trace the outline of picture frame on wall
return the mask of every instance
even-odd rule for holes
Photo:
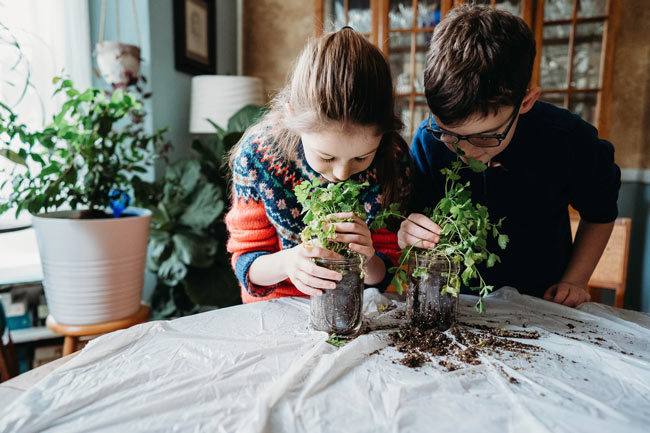
[[[174,0],[174,28],[175,66],[176,70],[194,75],[203,74],[216,74],[216,27],[215,0]]]

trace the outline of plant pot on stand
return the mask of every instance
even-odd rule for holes
[[[135,314],[140,308],[151,212],[145,209],[128,208],[121,218],[79,219],[81,211],[66,211],[43,213],[33,217],[33,224],[36,234],[43,268],[45,293],[50,312],[57,322],[78,325],[103,323],[124,318]]]

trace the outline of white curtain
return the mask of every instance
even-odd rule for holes
[[[73,80],[77,88],[84,89],[90,86],[92,73],[91,60],[89,13],[87,0],[0,0],[0,23],[5,27],[1,29],[0,56],[0,101],[8,105],[21,116],[21,120],[31,126],[37,127],[49,122],[53,112],[61,105],[61,100],[51,96],[55,87],[52,83],[52,77],[59,75],[67,75]],[[21,98],[25,81],[28,77],[31,84],[26,94]],[[9,43],[15,39],[20,46],[24,58],[20,58],[20,52]]]
[[[40,128],[51,121],[53,114],[60,108],[64,95],[51,96],[56,88],[52,81],[52,77],[64,75],[71,78],[78,89],[90,88],[92,75],[90,37],[89,9],[87,0],[0,0],[0,101],[11,108],[19,117],[20,121],[33,128]],[[0,156],[0,185],[9,176],[14,164]],[[15,217],[12,211],[0,217],[0,226]],[[0,197],[6,197],[10,191],[10,184],[0,191]]]

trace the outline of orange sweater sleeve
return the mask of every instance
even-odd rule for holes
[[[228,251],[232,253],[233,261],[233,265],[242,254],[259,251],[275,252],[279,250],[277,233],[267,217],[263,203],[260,201],[246,200],[242,198],[238,199],[234,197],[231,209],[226,216],[225,221],[230,235],[227,246]]]

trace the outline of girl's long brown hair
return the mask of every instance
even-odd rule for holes
[[[399,192],[396,188],[400,165],[398,159],[409,149],[399,133],[404,125],[395,112],[395,97],[389,66],[381,52],[359,33],[349,28],[345,28],[337,32],[328,34],[309,42],[295,63],[292,75],[288,82],[269,104],[269,110],[259,123],[251,128],[259,131],[264,129],[270,153],[287,164],[300,147],[300,134],[304,132],[314,132],[329,128],[341,128],[359,126],[373,126],[382,137],[374,162],[385,205],[399,201]],[[231,150],[229,163],[231,167],[241,145],[249,134],[249,129],[241,141]]]

